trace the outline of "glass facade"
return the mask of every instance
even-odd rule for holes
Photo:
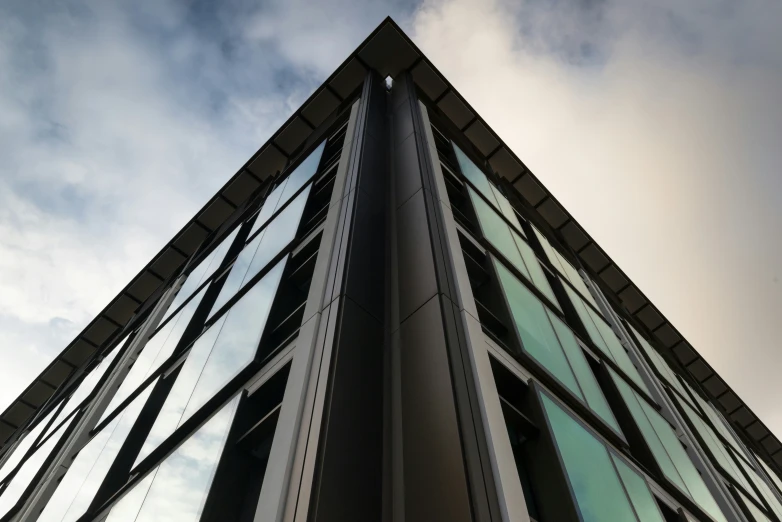
[[[0,425],[0,434],[14,434],[0,458],[0,522],[93,522],[307,520],[467,520],[503,518],[539,522],[779,522],[782,518],[782,480],[777,476],[773,443],[759,445],[729,400],[710,398],[722,383],[704,382],[671,333],[624,299],[620,275],[603,266],[571,217],[559,209],[522,164],[508,171],[516,159],[492,144],[496,137],[467,120],[452,126],[449,94],[414,100],[421,72],[403,73],[377,92],[371,75],[361,84],[339,87],[375,60],[367,52],[312,100],[333,102],[328,110],[311,101],[246,165],[145,270],[89,331],[90,339],[71,348],[41,381],[27,391],[15,424]],[[130,310],[124,320],[115,304]]]

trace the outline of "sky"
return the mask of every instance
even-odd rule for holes
[[[782,79],[782,4],[774,0],[514,0],[422,0],[221,1],[139,0],[135,2],[10,0],[0,3],[0,346],[0,408],[1,412],[266,140],[387,14],[392,16],[457,89],[616,262],[775,433],[782,435],[782,410],[779,406],[782,323]]]

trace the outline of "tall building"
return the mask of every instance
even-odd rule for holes
[[[53,522],[250,521],[762,522],[782,520],[782,445],[392,21],[386,19],[0,417],[0,520]]]

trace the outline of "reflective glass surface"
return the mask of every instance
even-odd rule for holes
[[[582,297],[589,301],[595,309],[600,310],[594,298],[588,289],[584,281],[574,266],[568,261],[554,248],[543,234],[533,226],[534,231],[544,249],[549,260],[556,270],[558,271],[569,281]]]
[[[12,452],[4,462],[0,470],[0,483],[18,466],[24,456],[32,447],[35,442],[41,435],[46,427],[52,419],[55,410],[52,410],[29,432],[16,445]]]
[[[196,522],[200,516],[239,400],[238,395],[226,405],[192,435],[154,470],[113,506],[106,520],[108,522],[154,522],[161,521]]]
[[[680,401],[682,408],[702,440],[713,456],[719,466],[732,478],[733,482],[741,486],[758,501],[759,499],[748,483],[744,476],[739,470],[737,465],[730,456],[729,451],[718,438],[714,432],[689,404]]]
[[[620,377],[611,369],[610,374],[624,401],[627,405],[636,424],[640,430],[656,461],[667,479],[678,487],[716,521],[721,522],[727,521],[694,465],[690,459],[672,427],[654,408],[641,397]]]
[[[475,188],[479,191],[491,202],[496,203],[491,184],[485,175],[462,151],[456,144],[453,145],[458,163],[462,173]]]
[[[196,296],[149,339],[139,355],[103,414],[99,422],[101,422],[113,412],[119,404],[132,394],[142,382],[163,364],[173,353],[207,289],[203,288]]]
[[[782,492],[782,482],[774,471],[770,469],[766,463],[756,454],[754,456],[763,468],[767,474],[776,486],[779,491]]]
[[[176,311],[185,301],[189,297],[219,268],[226,254],[234,240],[239,230],[237,227],[233,232],[226,237],[219,245],[190,272],[164,316],[163,320]]]
[[[94,498],[145,403],[155,383],[151,383],[146,390],[134,399],[125,410],[121,413],[83,447],[75,458],[39,517],[37,522],[73,522],[85,513]]]
[[[666,382],[682,395],[682,397],[690,401],[692,401],[685,391],[681,383],[674,372],[663,358],[633,326],[629,325],[639,342],[640,347],[648,355],[657,371],[662,375]]]
[[[479,197],[472,189],[468,189],[476,211],[481,229],[483,234],[508,261],[512,264],[530,281],[558,308],[560,308],[547,279],[533,251],[520,236],[513,231],[497,214],[494,210]]]
[[[593,343],[606,355],[612,360],[643,390],[649,394],[648,389],[626,351],[612,329],[599,315],[589,308],[575,292],[566,287],[567,292],[573,304]]]
[[[602,443],[546,395],[542,395],[541,399],[553,433],[554,439],[562,461],[577,507],[581,513],[583,522],[624,522],[637,520],[614,467],[608,450]]]
[[[38,473],[67,428],[72,423],[73,417],[58,429],[21,465],[9,484],[0,496],[0,517],[6,514],[9,510],[15,506],[37,473]]]
[[[285,264],[285,259],[277,265],[252,288],[219,320],[210,327],[194,344],[161,411],[154,424],[137,459],[137,464],[152,451],[194,412],[207,401],[254,358]]]
[[[251,236],[266,223],[275,212],[284,206],[287,201],[314,176],[318,168],[325,145],[325,140],[279,185],[272,191],[266,199],[254,223],[249,236]]]
[[[54,423],[54,426],[58,425],[64,419],[80,405],[95,388],[98,382],[103,376],[127,340],[127,337],[95,367],[89,374],[84,377],[82,381],[66,403],[63,409],[58,415]]]
[[[726,441],[731,445],[738,455],[747,460],[749,460],[745,453],[746,450],[741,442],[740,443],[733,431],[725,424],[723,419],[719,413],[715,411],[712,405],[708,403],[697,394],[693,392],[694,397],[712,425],[723,438]]]
[[[620,458],[612,453],[611,457],[638,517],[641,522],[664,522],[661,512],[646,482],[643,477],[633,470]]]
[[[256,275],[295,238],[295,237],[311,186],[309,186],[281,213],[242,250],[233,265],[221,290],[219,295],[210,312],[210,318],[227,302],[251,279]]]
[[[744,460],[739,458],[737,461],[752,482],[757,488],[763,498],[778,518],[782,519],[782,505],[772,491],[770,487],[760,475],[747,464]]]
[[[754,522],[772,522],[771,519],[767,516],[753,503],[740,491],[736,490],[739,496],[744,504],[747,508],[751,515],[754,519]]]
[[[583,401],[618,432],[619,428],[606,402],[582,351],[570,330],[555,316],[517,279],[500,263],[495,260],[500,282],[509,303],[510,308],[524,351],[555,377],[576,396]]]

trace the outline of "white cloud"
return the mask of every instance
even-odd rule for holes
[[[779,278],[782,244],[778,230],[782,218],[780,166],[782,129],[782,59],[771,51],[782,48],[782,38],[768,21],[782,17],[782,7],[761,1],[733,4],[707,2],[683,3],[608,2],[556,3],[453,0],[426,2],[413,22],[414,39],[443,73],[585,228],[773,430],[782,434],[782,421],[775,398],[780,390],[773,377],[782,359],[777,349],[782,333],[778,319],[782,306]]]

